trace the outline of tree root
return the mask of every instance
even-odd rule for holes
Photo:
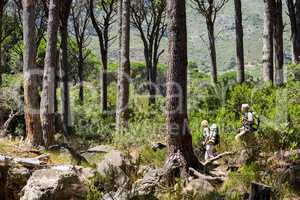
[[[196,170],[192,168],[189,168],[189,171],[191,175],[197,178],[205,180],[213,184],[214,185],[223,183],[225,181],[225,177],[220,177],[222,176],[216,177],[215,177],[207,175],[202,174]]]
[[[213,162],[218,160],[226,156],[230,156],[236,154],[236,152],[226,152],[222,153],[213,158],[210,159],[204,162],[203,165],[206,167],[212,164]]]

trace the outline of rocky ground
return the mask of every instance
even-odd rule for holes
[[[53,147],[51,151],[47,150],[32,148],[20,140],[12,142],[7,139],[0,139],[0,199],[9,200],[38,200],[61,199],[71,199],[75,200],[88,199],[97,199],[97,195],[92,192],[98,193],[100,199],[111,200],[116,199],[120,200],[125,199],[138,199],[138,197],[144,197],[144,199],[158,191],[162,192],[175,192],[178,185],[170,188],[161,182],[161,176],[165,172],[150,165],[144,165],[139,162],[139,157],[138,153],[127,155],[111,146],[107,145],[94,146],[83,151],[76,152],[85,159],[80,161],[69,148],[63,145]],[[208,194],[216,190],[228,177],[228,173],[235,168],[221,159],[214,163],[213,161],[204,163],[209,173],[203,174],[198,172],[190,168],[190,177],[180,192],[191,196]],[[260,165],[271,166],[282,174],[282,178],[287,178],[291,184],[300,185],[300,169],[299,160],[289,161],[286,159],[293,155],[300,156],[300,150],[292,152],[278,152],[271,155],[261,154]],[[233,152],[225,152],[220,157],[228,157],[235,156]],[[247,191],[241,191],[241,195],[248,196]],[[159,151],[157,145],[153,147]]]

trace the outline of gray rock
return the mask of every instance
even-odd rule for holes
[[[86,191],[84,185],[80,180],[75,169],[68,165],[66,166],[58,166],[48,169],[43,169],[35,171],[29,179],[25,187],[23,188],[21,196],[21,200],[36,200],[67,199],[78,200],[85,199],[86,195]]]
[[[183,193],[186,194],[192,194],[194,196],[201,197],[199,196],[204,196],[214,191],[215,189],[209,182],[203,179],[191,179],[188,184],[183,188]]]
[[[102,145],[98,146],[91,148],[86,151],[89,153],[108,153],[114,150],[115,150],[115,148],[109,145]]]

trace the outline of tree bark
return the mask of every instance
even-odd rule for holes
[[[38,77],[39,73],[38,69],[36,65],[36,46],[35,13],[35,1],[29,0],[23,0],[23,35],[24,45],[23,62],[24,84],[24,109],[26,128],[26,132],[27,140],[33,145],[42,145],[42,136],[40,118],[40,98],[38,88]]]
[[[242,14],[241,4],[241,0],[234,0],[235,8],[235,19],[236,37],[236,43],[237,69],[237,82],[239,83],[243,83],[245,80],[244,60],[244,54],[243,35]]]
[[[181,169],[182,175],[185,176],[189,167],[196,169],[200,169],[204,167],[200,164],[193,151],[192,142],[192,138],[188,128],[187,105],[187,43],[186,16],[185,1],[181,0],[168,0],[167,8],[168,30],[169,37],[168,50],[169,57],[167,79],[167,107],[166,105],[167,117],[166,123],[167,131],[167,136],[168,156],[165,164],[165,168],[172,171],[171,168],[174,167]]]
[[[48,147],[54,143],[55,125],[55,101],[54,103],[55,97],[55,81],[56,51],[57,39],[59,23],[59,0],[50,0],[49,9],[49,15],[47,29],[47,33],[48,37],[46,50],[44,71],[43,84],[43,88],[41,98],[41,122],[42,126],[44,146]]]
[[[83,80],[84,82],[83,77],[83,67],[84,63],[83,52],[83,48],[80,44],[79,48],[79,52],[78,69],[79,85],[79,100],[82,105],[84,101],[84,87],[83,87],[84,85]]]
[[[120,59],[120,64],[118,74],[118,89],[116,117],[116,128],[119,132],[123,129],[128,127],[128,120],[129,116],[128,115],[129,89],[130,79],[130,57],[129,59],[130,53],[130,0],[121,0],[122,4],[121,23],[121,33],[120,44],[121,48]]]
[[[214,26],[214,22],[212,20],[208,19],[206,19],[206,23],[208,32],[209,46],[209,51],[211,63],[211,78],[213,82],[213,83],[217,83],[218,78],[217,77],[217,65],[216,54],[215,39]]]
[[[274,28],[273,30],[274,20],[274,4],[275,4],[274,0],[264,0],[264,7],[265,5],[264,12],[264,24],[263,45],[263,80],[266,82],[271,82],[273,83],[273,37]]]
[[[3,20],[4,4],[4,0],[0,0],[0,39],[2,39],[3,24]],[[2,41],[0,41],[0,87],[2,84],[2,75],[3,71],[2,67],[3,69],[2,60]]]
[[[291,37],[293,52],[293,59],[294,63],[298,64],[300,61],[300,0],[296,0],[296,2],[294,5],[294,0],[287,0],[288,13],[290,21],[291,27]]]
[[[61,88],[61,93],[62,111],[62,115],[63,131],[66,136],[69,136],[71,133],[71,114],[70,107],[69,86],[69,79],[68,75],[69,71],[68,54],[68,18],[69,18],[72,1],[73,0],[64,0],[61,4],[60,19],[61,23],[60,26],[60,30],[61,44],[60,49],[61,53],[60,54],[61,58],[60,62],[60,66]]]
[[[274,77],[275,85],[278,86],[282,86],[284,82],[283,70],[284,60],[283,41],[283,26],[282,7],[282,1],[280,0],[275,0],[275,17],[274,34],[274,38],[275,58],[275,68]]]

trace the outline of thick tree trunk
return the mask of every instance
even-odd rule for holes
[[[264,24],[263,45],[263,80],[266,82],[273,82],[273,38],[274,12],[274,0],[264,0],[264,6],[265,4],[264,13]]]
[[[208,32],[209,46],[209,51],[211,63],[211,78],[213,82],[213,83],[217,83],[218,78],[217,77],[217,66],[216,53],[214,29],[214,24],[211,20],[207,20],[206,23]]]
[[[61,58],[60,65],[61,89],[62,115],[63,130],[65,135],[68,136],[71,134],[71,114],[70,107],[69,86],[69,79],[68,75],[69,71],[68,54],[68,19],[69,17],[72,0],[66,0],[62,2],[60,17],[61,17],[60,31],[61,41],[60,52],[61,50],[60,57]]]
[[[78,65],[78,69],[79,85],[79,100],[82,105],[84,101],[84,90],[83,69],[84,62],[83,53],[83,49],[80,45],[79,50],[79,54]]]
[[[274,34],[274,38],[275,58],[275,66],[274,79],[276,86],[282,86],[284,81],[283,72],[284,59],[283,44],[283,26],[282,7],[282,1],[280,0],[275,0],[276,2],[275,9],[276,7],[275,14]]]
[[[121,43],[120,64],[118,74],[118,96],[117,100],[116,121],[116,129],[120,131],[124,128],[128,128],[128,117],[129,119],[128,112],[129,93],[130,75],[130,58],[129,60],[130,51],[130,0],[122,0],[122,12],[121,39]]]
[[[168,48],[169,58],[169,62],[167,78],[167,107],[166,105],[167,113],[167,136],[168,156],[165,165],[166,169],[170,171],[172,167],[178,167],[186,176],[189,166],[199,170],[201,166],[193,151],[192,142],[192,138],[188,130],[187,107],[187,43],[186,20],[186,16],[185,1],[181,0],[168,0],[167,9],[168,25],[169,43]],[[180,166],[176,166],[177,163]]]
[[[239,83],[243,83],[245,80],[244,60],[244,55],[243,36],[243,32],[242,17],[241,0],[234,0],[235,8],[235,19],[236,37],[236,45],[237,63],[237,82]]]
[[[48,37],[46,51],[44,71],[43,84],[43,88],[41,98],[41,122],[42,126],[44,146],[48,147],[54,143],[55,125],[55,108],[54,110],[55,104],[54,99],[55,93],[55,81],[56,51],[57,39],[59,23],[59,0],[50,0],[49,9],[49,13],[47,29],[47,33]]]
[[[26,132],[27,140],[33,145],[42,145],[42,135],[40,119],[40,98],[38,88],[38,77],[39,73],[36,64],[36,46],[35,16],[35,5],[34,1],[30,0],[23,0],[23,35],[24,45],[23,62],[24,84],[24,107],[26,127]]]

